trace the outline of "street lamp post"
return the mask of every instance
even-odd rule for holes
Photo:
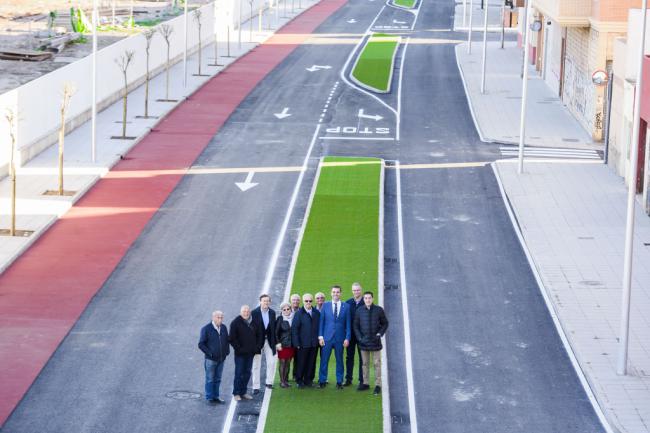
[[[525,34],[524,41],[524,63],[522,83],[522,98],[520,118],[519,144],[518,159],[518,173],[523,174],[525,133],[526,111],[527,98],[528,76],[528,67],[527,63],[529,54],[529,42],[530,36],[529,19],[530,0],[526,0],[525,7],[525,19],[526,19],[524,27]]]
[[[630,146],[630,175],[628,190],[624,257],[621,316],[619,347],[619,354],[616,372],[620,375],[627,375],[627,368],[629,337],[630,308],[633,255],[634,220],[637,166],[639,162],[636,148],[639,144],[640,114],[640,104],[643,80],[643,67],[647,20],[647,0],[642,1],[642,23],[639,47],[638,61],[635,91],[636,95],[633,108],[633,131]]]
[[[93,0],[92,24],[93,30],[92,57],[92,96],[91,119],[91,159],[93,163],[96,162],[96,137],[97,133],[96,128],[97,106],[97,60],[96,62],[97,54],[97,27],[98,21],[97,0]]]
[[[472,37],[472,27],[473,7],[473,0],[470,0],[469,6],[470,8],[469,20],[468,39],[468,44],[467,53],[471,55]]]
[[[481,86],[480,88],[481,94],[485,94],[485,79],[486,65],[487,43],[488,17],[489,15],[489,0],[485,0],[484,20],[483,39],[482,65],[481,82]]]
[[[188,6],[189,0],[185,0],[184,5],[184,41],[183,64],[183,83],[184,87],[187,87],[187,61],[188,39]]]

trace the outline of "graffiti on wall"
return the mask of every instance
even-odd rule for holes
[[[563,100],[585,128],[591,132],[601,132],[603,127],[603,115],[601,111],[596,114],[596,90],[589,74],[578,67],[578,65],[568,56],[565,60],[565,68]]]

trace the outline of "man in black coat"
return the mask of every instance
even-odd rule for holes
[[[263,294],[259,297],[260,305],[252,311],[252,319],[255,323],[257,327],[262,329],[262,339],[258,343],[258,350],[253,359],[253,395],[260,393],[260,383],[262,355],[264,355],[266,362],[266,388],[272,389],[275,370],[276,340],[275,330],[276,314],[274,310],[270,308],[271,298],[268,294]]]
[[[374,394],[377,395],[381,393],[381,356],[382,344],[381,339],[384,335],[388,327],[388,321],[382,307],[378,306],[373,303],[373,293],[369,291],[365,291],[363,298],[365,304],[356,311],[353,327],[361,351],[363,382],[359,385],[358,390],[361,391],[369,389],[369,370],[368,366],[370,358],[372,355],[375,373],[375,385]]]
[[[354,332],[352,332],[352,336],[346,349],[346,355],[345,386],[351,385],[353,380],[354,360],[356,355],[358,359],[358,376],[359,384],[363,383],[362,371],[362,363],[360,349]],[[346,303],[350,306],[351,318],[351,322],[354,323],[355,314],[358,308],[364,306],[362,290],[360,283],[356,282],[352,284],[352,289],[353,297],[347,300]]]
[[[259,343],[262,339],[262,330],[252,321],[250,309],[249,305],[243,305],[238,316],[231,322],[230,327],[229,340],[235,352],[235,371],[233,391],[234,398],[237,402],[243,399],[249,400],[254,398],[247,393],[247,386],[251,376],[253,358],[259,347]]]
[[[224,364],[226,358],[230,352],[228,331],[226,326],[223,323],[224,316],[222,312],[217,310],[212,313],[212,321],[203,327],[200,332],[200,337],[198,347],[205,354],[204,365],[206,379],[205,388],[205,398],[209,403],[218,404],[223,404],[224,400],[219,397],[220,393],[220,386]]]
[[[313,300],[312,295],[307,293],[303,297],[303,306],[295,314],[291,325],[293,343],[297,349],[296,360],[296,380],[299,388],[312,387],[316,369],[316,360],[319,344],[318,340],[320,315],[319,311],[312,307]]]

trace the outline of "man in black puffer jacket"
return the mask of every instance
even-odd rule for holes
[[[373,292],[367,291],[363,295],[364,305],[356,310],[354,321],[353,329],[361,351],[363,380],[363,383],[359,385],[358,390],[361,391],[369,389],[369,360],[372,355],[375,374],[375,385],[374,394],[377,395],[381,393],[381,354],[382,346],[381,339],[385,333],[388,327],[388,321],[382,307],[378,306],[373,303]]]
[[[247,305],[243,305],[238,316],[231,322],[229,335],[229,339],[235,353],[235,372],[233,392],[234,398],[237,402],[243,399],[248,400],[254,398],[247,391],[247,385],[250,379],[252,371],[253,358],[259,347],[259,342],[263,340],[263,332],[256,322],[252,321],[250,307]]]

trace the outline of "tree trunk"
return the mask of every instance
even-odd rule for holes
[[[124,86],[123,107],[123,113],[122,138],[126,138],[126,132],[127,110],[127,105],[128,87],[126,71],[125,70],[124,77]]]
[[[58,192],[60,196],[64,196],[64,182],[63,173],[64,151],[64,145],[65,123],[65,110],[63,106],[61,109],[61,124],[59,132],[58,160],[58,177],[59,183],[58,188]],[[65,103],[65,96],[64,94],[64,105]]]

